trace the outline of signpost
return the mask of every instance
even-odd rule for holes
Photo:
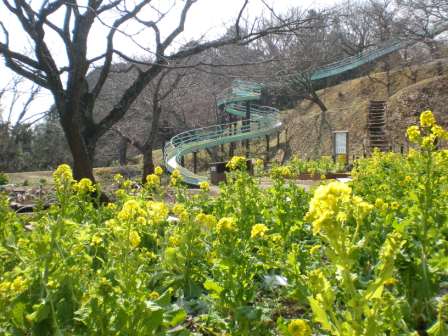
[[[349,132],[347,131],[334,131],[333,134],[333,158],[335,162],[336,162],[343,159],[348,166],[349,160]]]

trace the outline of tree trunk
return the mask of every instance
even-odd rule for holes
[[[92,151],[89,151],[80,130],[79,125],[71,120],[66,120],[62,119],[61,122],[68,145],[72,154],[73,160],[73,171],[74,177],[77,181],[83,178],[88,178],[95,183],[95,179],[93,173],[93,162]]]
[[[119,149],[119,163],[121,166],[125,166],[127,163],[127,156],[128,142],[125,138],[121,138],[120,141],[118,151]]]
[[[318,136],[314,152],[317,157],[319,157],[322,155],[323,139],[324,128],[326,127],[330,133],[332,132],[332,128],[330,123],[327,118],[327,112],[328,110],[326,106],[320,98],[316,93],[317,92],[312,92],[311,95],[311,99],[314,103],[318,105],[321,111],[320,115],[320,119],[318,131]]]
[[[159,126],[160,116],[162,112],[162,107],[159,101],[155,100],[153,107],[153,115],[150,132],[147,138],[143,147],[143,165],[142,178],[142,182],[145,183],[146,177],[150,174],[154,173],[153,151],[154,143],[159,131]]]
[[[146,177],[149,175],[154,173],[154,167],[152,149],[152,145],[151,148],[145,148],[145,151],[143,153],[143,164],[142,179],[142,183],[146,183]]]
[[[425,44],[428,46],[430,53],[432,60],[440,58],[441,56],[440,48],[438,42],[432,39],[429,39],[425,41]]]

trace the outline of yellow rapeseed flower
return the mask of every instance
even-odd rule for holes
[[[170,185],[174,187],[179,186],[180,182],[182,182],[182,177],[179,172],[179,176],[178,174],[172,174],[171,178],[170,179]],[[175,172],[178,170],[173,171]]]
[[[195,221],[197,222],[202,226],[207,228],[211,228],[215,226],[217,222],[217,221],[216,217],[210,214],[205,214],[201,212],[197,216],[196,214]]]
[[[137,223],[142,226],[146,225],[147,223],[147,221],[145,217],[141,216],[140,215],[137,219]]]
[[[383,199],[379,198],[377,198],[375,202],[375,207],[380,210],[384,210],[387,209],[388,206]]]
[[[60,164],[54,173],[53,172],[53,177],[55,184],[57,190],[62,190],[60,189],[66,186],[71,186],[71,185],[74,181],[72,171],[69,165],[65,164],[61,164],[61,166]]]
[[[117,206],[115,203],[108,203],[107,205],[107,209],[112,210],[116,210]]]
[[[264,236],[269,229],[268,228],[265,224],[256,224],[252,226],[251,233],[251,238],[264,237]]]
[[[352,202],[353,204],[357,209],[362,218],[363,217],[364,217],[370,213],[373,208],[373,205],[372,205],[367,202],[363,201],[361,197],[357,196],[353,196],[352,198]]]
[[[372,205],[364,201],[358,196],[352,196],[352,191],[350,187],[344,183],[336,181],[325,185],[319,186],[316,190],[310,204],[309,210],[305,218],[312,221],[313,234],[320,233],[324,235],[334,235],[343,227],[344,227],[349,215],[353,213],[356,219],[363,219],[373,209]]]
[[[131,219],[141,212],[138,210],[141,210],[139,203],[135,200],[129,200],[124,203],[122,210],[118,213],[117,218],[123,221]]]
[[[168,240],[170,245],[170,246],[174,246],[175,247],[180,245],[181,241],[181,236],[177,234],[174,234],[170,236]]]
[[[291,335],[292,336],[310,336],[312,335],[312,331],[309,325],[305,320],[301,319],[293,319],[288,325],[288,331]]]
[[[126,191],[122,189],[118,189],[117,191],[116,189],[115,195],[119,198],[124,198],[126,195]]]
[[[139,235],[137,231],[132,230],[129,234],[129,241],[132,247],[134,248],[138,247],[141,241],[140,235]]]
[[[442,127],[438,125],[434,125],[433,127],[432,125],[431,131],[437,138],[445,140],[448,140],[448,132],[442,128]]]
[[[234,230],[236,225],[236,221],[235,218],[231,217],[224,217],[220,219],[217,224],[217,228],[218,232],[225,231],[230,231]]]
[[[155,187],[160,185],[160,179],[159,175],[155,174],[149,174],[151,175],[147,175],[146,179],[147,185],[151,187]]]
[[[176,169],[174,170],[173,171],[171,175],[173,179],[174,178],[177,179],[181,177],[180,171],[178,169]]]
[[[425,136],[422,141],[422,147],[427,149],[431,149],[434,145],[436,140],[436,136],[434,134],[430,134],[426,136]]]
[[[203,181],[199,183],[199,188],[204,191],[209,191],[209,187],[210,187],[208,182],[207,181]]]
[[[7,281],[2,281],[4,282],[0,282],[0,297],[8,295],[10,292],[11,286],[11,282]]]
[[[432,127],[436,122],[435,118],[432,112],[433,111],[428,110],[423,112],[422,112],[420,116],[420,125],[423,127]]]
[[[393,210],[397,210],[400,206],[398,202],[394,201],[390,204],[391,209]]]
[[[407,130],[407,136],[410,142],[417,143],[421,135],[420,130],[418,126],[412,125],[414,126],[410,126]]]
[[[346,222],[348,218],[347,213],[343,212],[338,212],[336,218],[336,220],[342,223],[345,223]]]
[[[63,164],[59,165],[55,172],[53,174],[54,177],[62,178],[71,180],[73,177],[71,167],[67,164]]]
[[[97,246],[101,244],[102,242],[102,237],[98,234],[96,234],[92,237],[90,245],[91,244],[93,246]]]
[[[290,178],[293,177],[294,173],[292,168],[289,166],[278,166],[280,167],[275,167],[271,169],[271,176],[274,177]]]
[[[10,288],[15,295],[19,294],[26,290],[27,288],[27,282],[24,277],[20,276],[17,276],[12,282],[10,286]]]
[[[233,156],[230,160],[225,166],[231,170],[237,170],[246,169],[246,158],[242,156]]]
[[[165,203],[161,202],[152,201],[148,201],[146,204],[148,215],[152,222],[156,224],[163,222],[168,218],[169,213],[169,209],[166,205]]]
[[[128,189],[132,186],[133,182],[132,181],[128,179],[129,180],[125,180],[122,185],[124,187],[122,188]]]
[[[122,175],[118,173],[116,174],[115,174],[113,178],[116,183],[121,183],[121,182],[123,179],[124,178],[123,175]]]
[[[159,176],[161,176],[163,173],[163,168],[159,166],[156,166],[154,170],[154,173]]]
[[[87,193],[91,193],[95,192],[96,189],[91,180],[87,178],[82,178],[79,182],[75,184],[74,188],[80,193],[86,194]]]
[[[269,239],[275,244],[277,244],[281,242],[283,238],[282,237],[279,233],[274,233],[269,236]]]
[[[160,298],[160,294],[156,291],[152,291],[149,295],[149,299],[153,301],[156,300]]]
[[[185,206],[181,203],[176,203],[172,208],[172,212],[177,216],[179,216],[182,212],[186,211]]]
[[[326,222],[331,221],[337,210],[338,206],[338,202],[347,202],[350,200],[351,192],[351,188],[342,182],[335,181],[328,184],[319,186],[316,190],[310,204],[309,210],[306,216],[307,219],[312,220],[313,233],[315,234],[319,233],[322,227]]]
[[[60,285],[59,284],[57,280],[53,279],[49,279],[47,282],[47,287],[51,289],[55,289],[59,288]]]

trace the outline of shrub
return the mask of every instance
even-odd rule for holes
[[[5,185],[7,184],[9,180],[8,181],[8,177],[5,173],[1,173],[0,171],[0,185]]]

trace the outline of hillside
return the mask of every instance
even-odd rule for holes
[[[388,73],[383,72],[344,82],[317,92],[328,109],[328,118],[333,130],[348,130],[350,134],[350,155],[363,156],[364,147],[367,143],[367,118],[369,100],[386,100],[388,108],[387,113],[387,130],[389,143],[394,150],[398,150],[402,144],[406,148],[405,129],[415,121],[419,113],[426,109],[432,109],[440,122],[445,126],[448,122],[448,59],[444,58],[417,67],[409,68],[395,69]],[[319,107],[307,101],[302,101],[293,109],[284,112],[284,119],[288,129],[289,141],[292,153],[296,153],[304,157],[313,157],[317,141],[317,122],[319,118]],[[323,154],[331,155],[331,135],[327,130],[324,136]],[[388,97],[386,83],[389,76],[390,91],[391,95]]]

